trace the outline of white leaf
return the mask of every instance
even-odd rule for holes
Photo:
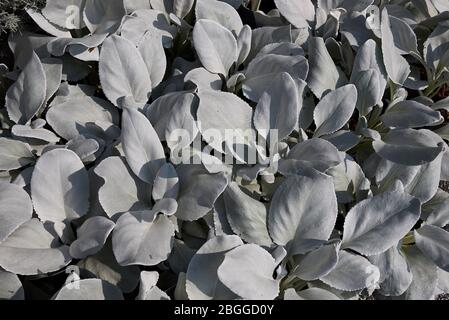
[[[254,125],[262,137],[268,141],[275,143],[284,139],[295,129],[299,115],[299,98],[297,89],[294,79],[287,73],[282,73],[273,78],[274,83],[261,97],[254,113]],[[277,140],[273,142],[270,132],[272,129],[277,130]]]
[[[82,259],[86,257],[94,254],[101,250],[114,226],[115,226],[114,222],[104,217],[100,216],[96,216],[86,220],[81,227],[77,229],[77,239],[71,244],[70,249],[70,255],[74,258],[78,259]]]
[[[237,12],[233,7],[226,3],[221,1],[211,0],[197,0],[195,11],[196,19],[198,20],[203,19],[207,19],[212,20],[234,33],[232,34],[238,35],[240,32],[243,26],[242,20]]]
[[[134,99],[137,103],[146,103],[151,92],[151,79],[143,59],[136,47],[128,40],[114,34],[105,40],[101,50],[99,68],[100,78],[101,84],[105,94],[112,103],[117,106],[120,98],[125,97],[131,94]]]
[[[179,184],[178,209],[176,213],[176,217],[182,220],[193,221],[198,219],[204,216],[212,209],[215,202],[225,189],[227,185],[227,178],[223,173],[209,174],[205,168],[201,165],[192,165],[186,164],[178,167],[177,170],[179,178]]]
[[[267,226],[267,209],[263,203],[245,194],[235,182],[231,182],[223,195],[226,209],[226,213],[231,227],[235,233],[248,243],[254,243],[260,245],[270,245],[272,242],[268,233]]]
[[[244,299],[253,300],[272,300],[277,297],[279,290],[279,281],[273,279],[273,275],[276,265],[275,260],[268,252],[257,245],[253,244],[246,244],[237,247],[226,253],[223,261],[218,270],[217,274],[221,282],[236,294]]]
[[[13,184],[4,183],[0,183],[0,243],[8,237],[13,232],[32,217],[33,209],[30,197],[22,188]]]
[[[89,180],[87,172],[83,164],[77,155],[72,151],[64,149],[56,149],[45,153],[38,160],[34,168],[31,183],[31,191],[34,207],[37,214],[42,221],[67,224],[71,221],[81,217],[86,214],[89,207]]]
[[[110,218],[114,218],[115,215],[132,210],[134,211],[150,209],[149,186],[134,175],[131,170],[126,164],[123,158],[117,157],[108,157],[101,162],[95,169],[95,173],[105,181],[104,185],[100,188],[98,196],[102,207]]]
[[[329,93],[319,102],[314,111],[314,118],[317,128],[314,135],[318,137],[326,134],[330,134],[335,132],[344,126],[351,117],[354,111],[357,101],[357,90],[355,86],[350,84]]]
[[[117,287],[113,285],[106,281],[99,279],[82,279],[67,284],[58,291],[55,296],[53,300],[124,300],[122,293]]]
[[[332,178],[316,171],[310,171],[304,175],[292,176],[286,179],[277,189],[272,199],[268,219],[269,232],[274,242],[279,245],[290,245],[289,254],[295,254],[295,248],[301,247],[308,240],[320,240],[327,241],[334,227],[337,216],[337,202],[333,184]]]
[[[346,291],[355,291],[370,287],[374,285],[379,281],[380,275],[379,269],[362,256],[347,252],[343,250],[339,252],[339,258],[337,266],[328,274],[320,279],[322,281],[328,285],[339,290]]]
[[[24,124],[28,123],[38,111],[45,101],[46,95],[46,78],[43,66],[37,54],[33,51],[28,62],[27,62],[15,83],[10,87],[6,93],[5,101],[9,117],[14,123]]]
[[[395,84],[402,85],[405,81],[410,73],[410,67],[407,61],[400,54],[398,50],[395,45],[393,35],[392,28],[390,23],[390,19],[386,7],[382,12],[381,26],[382,40],[382,50],[385,66],[389,77]]]
[[[186,288],[189,300],[233,299],[237,296],[232,292],[219,280],[217,271],[224,259],[227,252],[243,244],[239,237],[232,235],[230,236],[220,236],[212,238],[202,245],[193,257],[188,267],[186,275]]]
[[[6,270],[17,274],[26,275],[34,275],[56,271],[66,266],[71,260],[69,253],[69,247],[65,246],[60,246],[55,238],[46,230],[41,222],[34,218],[24,223],[18,228],[5,240],[0,245],[0,266]]]
[[[168,218],[163,215],[157,215],[152,211],[138,211],[136,212],[129,212],[124,214],[118,219],[112,235],[113,250],[118,263],[123,266],[132,265],[155,265],[167,259],[171,251],[173,243],[175,231],[174,225]]]
[[[20,168],[34,162],[34,156],[29,145],[17,140],[0,137],[0,170],[5,170],[7,171]]]
[[[127,108],[123,110],[122,121],[122,140],[123,148],[128,164],[137,176],[144,181],[152,185],[159,169],[165,162],[165,155],[163,147],[156,132],[148,119],[139,111],[135,109],[129,109]]]
[[[315,8],[311,0],[296,1],[286,0],[275,0],[276,7],[277,7],[282,15],[293,25],[297,28],[309,28],[309,23],[314,21],[315,15]]]
[[[368,256],[380,254],[399,242],[417,222],[420,216],[420,201],[412,196],[394,191],[376,195],[372,198],[357,203],[349,212],[345,220],[343,237],[342,242],[342,248],[349,248]]]
[[[193,31],[193,43],[196,51],[203,66],[210,72],[224,75],[226,77],[232,65],[237,61],[238,57],[237,41],[231,32],[216,22],[211,20],[203,19],[196,22]]]

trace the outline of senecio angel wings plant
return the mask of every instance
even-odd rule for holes
[[[15,60],[0,65],[3,84],[8,84],[0,114],[0,298],[103,299],[367,299],[432,299],[449,290],[449,194],[438,186],[449,179],[449,98],[444,97],[449,79],[449,2],[441,0],[382,1],[326,0],[47,0],[43,8],[26,8],[35,29],[9,34],[8,44]]]

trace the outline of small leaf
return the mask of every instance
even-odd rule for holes
[[[412,274],[412,281],[409,287],[402,297],[407,300],[432,300],[435,294],[435,290],[437,286],[438,278],[438,267],[430,260],[415,246],[411,246],[405,249],[405,252],[408,265]]]
[[[303,256],[299,256],[295,257],[297,264],[295,268],[291,273],[303,280],[309,281],[318,279],[328,274],[337,265],[338,261],[338,254],[340,246],[340,243],[329,243],[331,244],[326,244],[308,253]]]
[[[21,188],[13,184],[5,183],[0,183],[0,243],[7,238],[7,237],[24,223],[31,219],[33,211],[31,200],[28,194]]]
[[[0,288],[0,300],[24,300],[25,298],[24,290],[19,278],[16,274],[5,271],[0,270],[0,282],[2,285]]]
[[[5,170],[7,171],[11,170],[18,169],[27,165],[34,162],[34,156],[29,145],[20,141],[6,138],[0,136],[0,170]]]
[[[179,192],[179,179],[176,171],[172,164],[167,163],[161,167],[156,176],[153,187],[152,192],[152,196],[155,201],[165,198],[169,198],[176,199]]]
[[[408,289],[412,281],[413,276],[409,268],[405,257],[395,245],[382,254],[369,257],[370,261],[379,268],[381,276],[380,281],[380,287],[379,291],[382,295],[389,296],[400,296]]]
[[[10,86],[6,94],[5,102],[9,117],[13,122],[21,124],[27,124],[34,116],[42,106],[46,98],[46,78],[44,69],[38,55],[33,51],[28,62],[26,64],[14,84]]]
[[[332,59],[328,51],[322,38],[312,37],[308,43],[310,71],[307,80],[308,86],[317,97],[320,98],[328,92],[336,89],[346,83],[346,80],[340,73]]]
[[[268,233],[267,226],[267,208],[260,202],[252,198],[244,193],[235,182],[231,182],[223,194],[228,220],[235,233],[248,243],[254,243],[260,245],[270,245],[272,242]]]
[[[339,252],[338,265],[328,274],[320,279],[322,281],[328,285],[339,290],[346,291],[357,291],[375,285],[379,280],[380,274],[379,269],[362,256],[347,252],[343,250]]]
[[[387,110],[386,113],[381,116],[381,120],[389,127],[404,128],[413,128],[430,126],[434,126],[442,123],[444,120],[440,113],[431,109],[431,108],[415,101],[400,101]]]
[[[86,257],[94,254],[101,250],[105,243],[110,233],[115,225],[112,221],[104,217],[100,216],[96,216],[86,220],[81,227],[77,229],[77,239],[71,244],[70,249],[70,255],[74,258],[78,259],[82,259]]]
[[[381,24],[382,42],[382,50],[384,61],[385,66],[389,77],[395,84],[402,85],[405,81],[410,73],[410,67],[406,59],[402,57],[396,47],[394,42],[394,38],[387,9],[385,7],[382,12]]]
[[[357,90],[354,85],[350,84],[331,92],[324,97],[315,108],[314,114],[314,118],[317,128],[314,135],[317,137],[327,134],[333,133],[343,127],[353,114],[357,101]]]

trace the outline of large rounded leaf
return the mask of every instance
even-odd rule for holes
[[[253,244],[245,244],[234,249],[226,253],[223,262],[218,269],[218,276],[219,280],[236,294],[244,299],[257,300],[271,300],[277,297],[279,290],[279,281],[274,279],[273,275],[276,265],[274,258],[268,252],[257,245]]]
[[[128,164],[136,175],[141,179],[149,184],[153,184],[154,180],[159,169],[165,162],[165,156],[163,147],[156,132],[148,119],[139,111],[135,109],[130,109],[126,108],[123,112],[122,119],[122,140],[123,148]]]
[[[98,197],[102,207],[111,219],[117,214],[132,210],[136,211],[150,208],[149,185],[137,178],[126,164],[123,158],[117,157],[108,157],[101,162],[95,169],[95,173],[106,181],[99,191]]]
[[[357,251],[365,255],[377,255],[387,250],[400,241],[417,222],[420,216],[420,201],[412,196],[394,191],[377,195],[374,197],[360,202],[351,209],[345,219],[342,248],[349,248]]]
[[[255,102],[259,101],[265,91],[269,90],[273,85],[273,78],[283,72],[287,73],[296,81],[301,80],[305,80],[309,71],[309,66],[307,60],[303,55],[297,55],[293,56],[270,53],[258,56],[250,62],[245,72],[245,80],[242,86],[243,94],[249,99]]]
[[[31,219],[32,215],[33,209],[30,197],[23,189],[16,185],[7,183],[0,183],[0,243],[4,240],[22,224]]]
[[[228,29],[236,35],[238,35],[243,27],[242,21],[236,10],[231,6],[225,2],[213,0],[198,0],[196,5],[195,12],[196,18],[197,20],[204,19],[209,19],[214,21],[218,23],[224,27]]]
[[[64,223],[65,224],[86,214],[89,207],[89,181],[88,174],[82,162],[74,152],[66,149],[56,149],[43,154],[35,165],[31,181],[31,191],[33,203],[37,214],[41,220],[52,222],[56,224]]]
[[[178,209],[176,213],[176,217],[182,220],[186,220],[191,221],[196,220],[204,216],[212,209],[215,202],[225,189],[227,185],[227,178],[223,173],[211,174],[201,165],[183,165],[177,168],[180,183],[178,201]]]
[[[304,175],[292,176],[286,179],[277,189],[272,199],[271,205],[268,218],[268,225],[270,234],[274,242],[279,245],[290,245],[290,254],[295,254],[295,251],[308,240],[328,240],[334,227],[337,216],[337,201],[332,180],[332,178],[316,171],[310,171]]]
[[[137,49],[131,41],[116,35],[113,35],[104,41],[101,51],[99,69],[101,83],[105,94],[112,103],[117,106],[120,98],[131,95],[137,103],[146,103],[151,92],[151,82],[147,67],[142,57]]]
[[[78,97],[74,97],[52,105],[46,116],[48,122],[55,132],[66,140],[70,140],[77,137],[80,134],[92,134],[98,136],[99,127],[93,124],[101,122],[111,124],[118,124],[118,114],[116,108],[108,102],[102,99],[95,97],[89,97],[84,95]]]
[[[252,109],[247,103],[234,94],[226,92],[210,91],[203,91],[199,93],[200,102],[197,115],[198,120],[200,123],[200,130],[205,140],[215,149],[223,153],[225,151],[222,145],[224,141],[229,148],[233,151],[235,140],[240,143],[248,141],[249,145],[254,143],[253,131],[251,131],[252,125]],[[231,130],[236,136],[234,141],[233,135],[225,134]]]
[[[218,236],[207,241],[196,253],[191,260],[186,275],[186,288],[189,299],[194,300],[229,299],[236,298],[236,295],[227,288],[218,278],[217,271],[224,259],[227,252],[243,244],[239,237],[233,235],[231,236]]]
[[[18,228],[5,240],[0,245],[0,267],[13,273],[24,275],[34,275],[56,271],[67,265],[71,260],[69,253],[69,247],[65,246],[60,246],[54,236],[47,231],[42,223],[37,219],[31,219],[23,224]]]
[[[208,19],[200,19],[195,25],[193,32],[193,41],[195,49],[203,66],[209,71],[227,76],[232,65],[236,62],[238,57],[237,42],[231,31],[230,31],[216,22]]]
[[[155,265],[167,259],[172,249],[175,227],[171,221],[166,216],[162,215],[156,216],[156,213],[152,211],[138,211],[123,214],[118,220],[112,236],[113,250],[119,264],[123,266],[132,265]]]

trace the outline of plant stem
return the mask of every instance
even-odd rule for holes
[[[261,1],[263,0],[251,0],[251,9],[254,11],[258,11],[260,7]]]

